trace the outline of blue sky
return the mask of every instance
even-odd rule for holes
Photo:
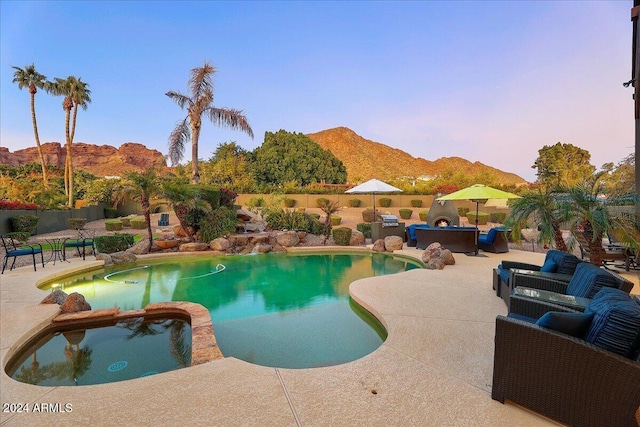
[[[0,145],[13,151],[35,145],[29,110],[29,94],[12,83],[13,65],[23,67],[34,62],[38,71],[50,79],[75,75],[89,84],[93,99],[87,110],[79,112],[75,141],[118,146],[126,142],[138,142],[167,154],[168,135],[185,113],[164,94],[171,89],[186,93],[189,70],[208,61],[215,64],[216,106],[245,110],[256,138],[205,123],[200,139],[200,158],[209,159],[219,143],[234,141],[249,151],[262,144],[265,131],[315,132],[344,125],[363,137],[429,160],[458,156],[517,174],[530,181],[536,180],[533,164],[541,147],[561,141],[589,150],[594,166],[620,161],[634,150],[632,89],[621,86],[631,75],[631,1],[445,1],[259,2],[47,1],[0,1]],[[38,91],[36,105],[41,142],[64,141],[64,116],[61,100]],[[184,158],[191,158],[188,146]]]

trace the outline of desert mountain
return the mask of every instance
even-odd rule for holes
[[[464,170],[473,175],[488,173],[496,177],[496,181],[501,184],[521,184],[527,181],[517,175],[488,166],[478,162],[473,163],[460,157],[446,157],[431,161],[420,158],[416,158],[401,150],[393,148],[381,143],[365,139],[346,127],[339,127],[306,135],[325,149],[329,150],[346,166],[349,182],[360,181],[375,178],[384,180],[409,176],[417,177],[424,176],[434,176],[446,169]]]
[[[72,149],[74,169],[83,169],[99,177],[110,176],[120,176],[129,171],[141,171],[149,167],[163,168],[167,166],[163,154],[156,150],[150,150],[141,144],[128,142],[117,148],[107,145],[100,146],[78,142],[73,144]],[[6,147],[0,147],[0,164],[6,164],[12,166],[33,162],[40,163],[36,146],[25,149],[17,150],[12,154]],[[42,148],[46,163],[64,168],[66,156],[66,149],[57,142],[42,143]]]

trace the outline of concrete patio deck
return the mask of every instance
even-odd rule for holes
[[[192,367],[134,380],[91,386],[69,387],[40,387],[13,381],[3,370],[0,379],[0,400],[3,404],[28,403],[31,409],[34,403],[71,404],[72,411],[52,413],[35,412],[21,413],[0,412],[0,426],[115,425],[324,426],[382,425],[399,426],[531,426],[556,424],[514,405],[497,403],[491,399],[494,330],[496,314],[507,314],[505,305],[492,289],[492,269],[503,259],[541,263],[545,254],[519,251],[503,254],[489,254],[485,257],[471,257],[455,253],[456,264],[441,271],[413,270],[399,274],[358,280],[349,287],[353,298],[377,316],[388,330],[388,337],[381,347],[364,358],[343,365],[310,369],[286,369],[257,366],[230,357]],[[35,272],[28,266],[0,275],[0,353],[3,369],[10,349],[57,314],[57,306],[39,306],[46,293],[33,286],[40,279],[71,268],[84,268],[98,263],[75,258],[69,263],[49,264]],[[422,251],[406,247],[401,254],[419,257]],[[625,275],[638,283],[637,273]]]

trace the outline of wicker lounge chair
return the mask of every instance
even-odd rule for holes
[[[581,254],[583,259],[587,259],[593,264],[597,266],[606,266],[611,262],[622,262],[626,271],[629,271],[632,260],[632,255],[629,249],[623,246],[617,245],[607,245],[607,247],[603,246],[602,242],[592,241],[581,230],[573,229],[570,231],[578,243],[580,247]]]
[[[574,426],[604,426],[637,427],[640,423],[640,362],[609,351],[582,339],[517,318],[498,316],[496,322],[492,399],[503,403],[508,400],[563,423]],[[548,311],[573,312],[567,308],[533,300],[514,297],[511,304],[511,313],[536,319]]]

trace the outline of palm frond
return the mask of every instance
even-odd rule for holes
[[[182,110],[186,107],[184,106],[190,106],[192,102],[191,98],[179,92],[173,91],[169,91],[166,93],[166,97],[167,96],[173,100]]]
[[[211,107],[205,111],[210,120],[215,124],[222,127],[228,127],[234,130],[240,130],[248,134],[252,138],[255,136],[243,111],[234,109]]]
[[[190,140],[191,134],[188,122],[188,118],[186,118],[182,121],[177,123],[169,138],[169,158],[174,166],[182,160],[186,143]]]
[[[206,92],[213,94],[213,85],[212,76],[216,71],[216,67],[206,61],[203,66],[194,68],[191,71],[191,76],[189,80],[189,87],[195,99],[205,96]]]

